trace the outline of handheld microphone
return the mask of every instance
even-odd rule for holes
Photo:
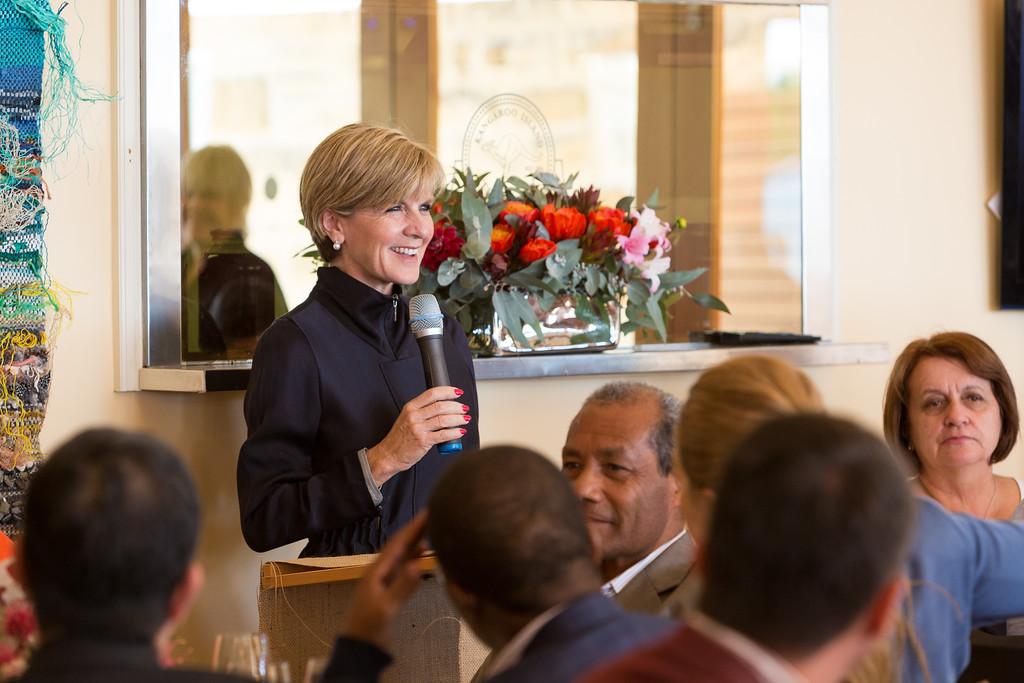
[[[409,303],[410,327],[417,340],[421,353],[428,387],[451,386],[443,348],[443,316],[436,297],[430,294],[420,294],[411,298]],[[438,451],[442,454],[456,453],[464,449],[460,438],[438,444]]]

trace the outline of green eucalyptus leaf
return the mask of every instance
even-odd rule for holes
[[[694,301],[703,308],[716,310],[731,314],[731,312],[725,303],[716,297],[708,293],[698,293],[691,295]]]
[[[456,316],[460,324],[465,332],[470,332],[473,328],[473,324],[471,312],[468,307],[463,307],[458,312]]]
[[[452,257],[448,257],[440,266],[437,273],[437,282],[439,286],[444,287],[451,285],[465,269],[466,265],[464,261]]]
[[[663,273],[659,276],[660,282],[659,291],[664,290],[670,290],[688,284],[707,272],[707,268],[695,268],[697,269],[678,271],[671,271]]]
[[[627,294],[629,303],[638,306],[645,306],[650,296],[649,288],[646,283],[639,281],[630,281],[627,287]]]
[[[548,256],[545,260],[549,274],[558,281],[565,282],[578,264],[582,256],[582,250],[577,248],[568,248],[564,250],[560,249],[554,253]]]
[[[470,263],[459,277],[459,283],[466,291],[472,291],[482,287],[486,283],[487,279],[483,272],[475,263]]]
[[[543,340],[544,336],[540,321],[535,310],[530,306],[527,295],[521,292],[513,292],[513,304],[524,323],[530,326],[535,330],[538,340]]]
[[[560,188],[561,186],[558,179],[553,173],[539,171],[532,174],[532,176],[545,185],[554,188]]]
[[[542,239],[549,240],[551,239],[550,234],[547,229],[543,224],[538,221],[535,223],[536,229],[536,238]]]
[[[588,295],[592,297],[595,296],[601,287],[600,276],[597,266],[593,265],[588,265],[586,269],[586,274],[585,289]]]
[[[486,255],[491,246],[492,220],[491,213],[486,203],[481,199],[467,192],[463,194],[462,201],[463,222],[466,233],[466,243],[463,247],[463,252],[473,259],[479,261]]]
[[[571,250],[575,250],[579,249],[579,239],[566,239],[557,243],[556,248],[557,246],[558,251],[565,252]]]
[[[529,341],[523,333],[523,322],[515,303],[515,299],[517,295],[507,290],[496,290],[492,297],[492,304],[498,317],[519,344],[525,348],[530,348]]]
[[[645,206],[654,209],[658,208],[659,196],[659,189],[656,187],[645,203]]]
[[[521,191],[525,192],[529,190],[530,186],[527,182],[520,178],[515,176],[511,176],[505,179],[505,183]]]
[[[630,210],[636,197],[630,196],[625,196],[618,201],[615,206],[618,209],[628,213]]]
[[[487,204],[492,207],[496,205],[504,203],[504,184],[500,178],[494,182],[487,199]]]
[[[522,271],[519,271],[506,277],[505,280],[510,285],[534,291],[534,292],[547,291],[553,294],[558,294],[558,289],[552,286],[544,280]]]
[[[424,268],[421,268],[420,277],[417,283],[417,286],[420,293],[432,294],[436,293],[439,285],[438,278],[436,274]]]
[[[667,338],[667,332],[663,312],[657,297],[650,297],[646,304],[647,311],[653,322],[661,340],[664,342]]]

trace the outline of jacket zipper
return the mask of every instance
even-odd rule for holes
[[[397,323],[397,314],[398,302],[399,298],[397,294],[392,294],[393,314],[393,322]]]

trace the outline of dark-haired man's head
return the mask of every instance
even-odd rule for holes
[[[837,642],[845,643],[844,656],[855,657],[889,629],[901,596],[901,569],[906,555],[913,517],[912,497],[905,480],[884,442],[849,421],[818,415],[780,417],[759,427],[739,445],[726,469],[712,516],[709,539],[703,551],[706,585],[699,607],[706,615],[791,660],[805,658]]]
[[[195,488],[182,462],[167,446],[148,436],[109,429],[94,429],[79,434],[59,447],[38,470],[29,487],[19,558],[27,587],[33,599],[44,638],[84,634],[150,639],[183,614],[201,585],[201,574],[192,561],[198,532],[199,506]]]
[[[589,396],[569,427],[562,453],[562,470],[572,485],[583,509],[588,528],[600,562],[604,581],[611,580],[684,530],[677,479],[672,475],[676,430],[681,404],[677,398],[651,385],[635,382],[615,382],[603,386]]]
[[[593,561],[587,529],[572,489],[555,466],[538,453],[522,448],[500,445],[462,456],[444,472],[429,499],[427,533],[445,575],[450,596],[478,635],[492,646],[503,638],[494,631],[514,632],[526,621],[552,607],[598,589],[601,583]]]

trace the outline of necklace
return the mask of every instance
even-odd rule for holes
[[[992,480],[993,483],[992,492],[983,513],[978,517],[981,519],[988,519],[988,516],[994,502],[995,497],[998,490],[998,484],[994,474]],[[939,501],[939,499],[925,483],[919,474],[917,478],[919,484],[928,496],[934,500]],[[973,514],[968,511],[964,511],[968,514]]]

